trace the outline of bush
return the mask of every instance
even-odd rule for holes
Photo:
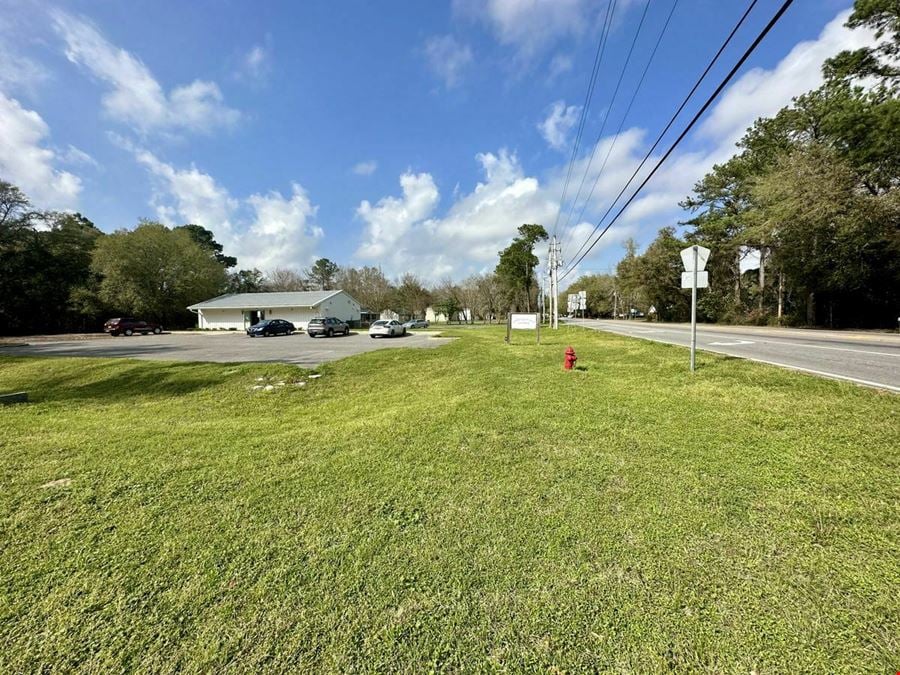
[[[762,326],[768,325],[770,316],[768,312],[762,311],[757,308],[748,312],[747,313],[744,322],[749,325]]]

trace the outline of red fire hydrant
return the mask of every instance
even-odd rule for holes
[[[565,356],[564,367],[565,370],[571,370],[574,366],[577,360],[577,357],[574,350],[572,346],[568,346],[565,352]]]

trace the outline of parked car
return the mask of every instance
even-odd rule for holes
[[[350,329],[349,324],[333,317],[324,317],[311,319],[307,326],[307,332],[310,337],[315,337],[319,335],[324,335],[328,337],[338,334],[349,335]]]
[[[407,330],[399,321],[393,320],[377,320],[370,325],[369,332],[370,338],[383,337],[392,337],[398,335],[405,335]]]
[[[413,319],[402,324],[404,328],[408,329],[423,328],[428,328],[430,324],[427,320],[421,319]]]
[[[279,334],[290,335],[296,330],[294,324],[285,320],[277,319],[266,319],[255,324],[247,329],[247,334],[251,337],[261,336],[266,337]]]
[[[111,318],[104,325],[104,331],[113,336],[123,335],[130,336],[137,332],[146,335],[150,333],[159,334],[162,332],[162,328],[159,324],[148,322],[131,317]]]

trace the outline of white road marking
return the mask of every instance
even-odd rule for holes
[[[896,392],[900,392],[900,387],[882,383],[875,382],[829,372],[816,370],[788,364],[767,360],[750,357],[746,357],[746,360],[777,366],[789,369],[850,382],[867,386],[885,389]]]
[[[798,371],[862,385],[896,392],[900,392],[900,387],[883,383],[876,382],[830,372],[817,370],[770,360],[762,359],[746,356],[741,356],[722,350],[701,346],[700,350],[720,354]],[[638,338],[684,348],[689,348],[689,346],[678,342],[645,337]],[[625,336],[633,336],[633,335],[609,329],[610,332]],[[794,343],[785,343],[791,345]]]
[[[838,347],[834,347],[819,345],[815,345],[804,343],[797,343],[766,339],[760,341],[766,343],[808,348],[841,351],[864,354],[884,356],[900,358],[900,353],[889,353]]]
[[[785,341],[764,337],[757,340],[761,343],[768,344],[776,344],[785,346],[803,348],[820,349],[889,357],[900,358],[900,353],[894,353],[839,347]],[[632,335],[636,333],[649,334],[665,332],[664,330],[634,329],[626,329],[615,330],[619,327],[607,327],[600,324],[599,328],[625,335]],[[732,342],[711,342],[707,344],[722,346],[735,346],[747,344],[755,344],[754,341],[739,340]],[[699,337],[707,338],[720,336],[708,330],[705,334],[702,329],[697,331]],[[684,334],[687,340],[690,330],[679,331],[675,330],[675,334]]]

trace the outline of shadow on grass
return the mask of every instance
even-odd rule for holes
[[[70,363],[48,360],[48,366],[39,377],[20,384],[21,388],[30,392],[30,400],[34,403],[59,401],[90,400],[102,402],[164,396],[177,397],[205,389],[222,386],[224,380],[213,365],[196,363],[171,363],[122,361],[114,363],[99,361],[87,374],[83,368]]]

